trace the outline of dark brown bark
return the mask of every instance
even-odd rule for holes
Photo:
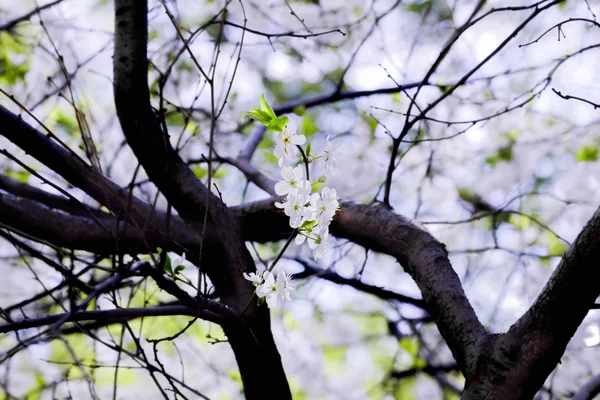
[[[246,398],[264,398],[264,377],[268,376],[270,395],[283,400],[291,396],[281,361],[271,333],[269,311],[265,306],[257,308],[253,297],[254,287],[243,277],[242,273],[256,270],[253,261],[245,246],[243,238],[231,213],[218,197],[212,194],[196,177],[171,146],[167,133],[162,131],[151,107],[147,76],[148,67],[147,54],[147,1],[117,0],[115,4],[115,38],[114,71],[115,102],[118,116],[127,141],[151,180],[185,221],[199,233],[207,231],[219,239],[210,246],[202,246],[201,260],[196,259],[198,248],[189,253],[191,260],[199,261],[201,271],[206,271],[218,292],[222,302],[240,314],[251,304],[243,316],[248,329],[240,329],[239,323],[222,323],[236,358],[243,382]],[[203,227],[206,213],[208,226]]]

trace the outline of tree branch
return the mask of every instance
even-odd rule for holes
[[[220,323],[223,321],[223,317],[217,313],[209,309],[199,310],[191,307],[180,305],[172,305],[170,306],[161,306],[142,308],[131,308],[106,310],[81,311],[69,315],[68,313],[49,315],[37,318],[28,318],[14,322],[0,325],[0,333],[4,333],[46,326],[53,324],[61,320],[66,318],[65,322],[93,321],[105,324],[127,321],[135,318],[159,316],[171,316],[184,315],[201,318],[211,322]]]
[[[11,30],[15,26],[21,22],[28,20],[34,15],[39,13],[44,10],[54,6],[62,2],[64,0],[56,0],[49,3],[35,8],[29,12],[2,25],[0,25],[0,31]]]
[[[449,262],[445,246],[428,233],[414,224],[410,220],[383,207],[363,205],[344,201],[331,226],[332,235],[350,240],[369,249],[395,257],[416,282],[420,289],[427,308],[458,363],[466,376],[474,371],[478,355],[479,343],[487,337],[487,332],[478,319],[465,294],[459,279]],[[271,241],[280,239],[290,232],[285,215],[273,206],[272,199],[232,208],[238,216],[247,240],[252,241]]]
[[[282,364],[270,330],[270,316],[266,305],[259,308],[253,300],[254,289],[251,283],[243,278],[243,272],[255,271],[255,266],[231,213],[218,197],[212,194],[196,177],[171,146],[167,132],[162,131],[151,106],[148,83],[147,36],[148,29],[147,12],[147,1],[129,0],[115,0],[114,94],[117,114],[127,141],[148,176],[184,220],[199,232],[209,232],[219,239],[210,246],[203,246],[202,237],[196,253],[188,252],[190,259],[200,260],[200,273],[206,271],[219,294],[223,303],[240,313],[251,303],[245,317],[250,331],[242,329],[236,324],[222,324],[224,331],[228,337],[240,370],[246,397],[250,399],[264,397],[264,376],[269,376],[271,397],[283,399],[292,398]],[[256,359],[261,359],[264,368],[256,368]]]
[[[546,378],[560,361],[568,343],[600,294],[600,216],[600,209],[598,209],[566,253],[546,285],[532,306],[510,329],[507,333],[498,337],[487,359],[486,368],[482,368],[483,374],[497,377],[493,387],[484,375],[479,377],[482,388],[480,393],[495,393],[501,398],[525,399],[532,397],[543,384]],[[505,365],[513,366],[506,370]]]
[[[100,254],[115,254],[119,251],[131,254],[147,253],[160,247],[168,251],[181,252],[182,248],[192,248],[195,244],[195,233],[180,221],[171,221],[168,238],[162,230],[148,225],[141,236],[138,230],[128,223],[121,223],[118,232],[115,232],[115,218],[109,214],[99,215],[96,220],[82,216],[72,215],[52,209],[38,202],[4,193],[0,195],[0,223],[9,229],[18,233],[25,233],[35,239],[49,242],[59,247],[84,250]]]

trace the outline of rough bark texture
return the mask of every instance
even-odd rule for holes
[[[236,357],[242,378],[246,397],[251,399],[263,397],[264,377],[268,375],[271,394],[276,398],[285,399],[291,396],[280,358],[271,333],[269,311],[265,306],[257,308],[253,300],[253,287],[241,274],[256,269],[234,219],[226,206],[199,181],[171,146],[167,133],[162,131],[151,107],[147,76],[148,67],[147,54],[147,1],[116,0],[115,7],[114,91],[117,113],[127,141],[141,164],[152,181],[184,220],[200,234],[203,229],[204,214],[208,213],[206,231],[212,232],[218,239],[212,246],[204,246],[199,267],[208,274],[218,292],[222,302],[241,314],[248,304],[252,304],[243,316],[248,329],[240,329],[239,322],[222,324]],[[190,255],[192,260],[197,260],[194,250]]]

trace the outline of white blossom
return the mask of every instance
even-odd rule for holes
[[[275,186],[275,192],[279,195],[285,195],[295,190],[302,194],[309,194],[311,190],[311,185],[309,181],[304,178],[304,165],[300,165],[294,168],[285,165],[281,170],[281,174],[284,180],[276,183]]]
[[[283,132],[278,132],[276,139],[276,146],[274,154],[277,157],[279,166],[283,166],[284,160],[294,160],[298,153],[297,145],[303,145],[306,141],[306,136],[296,134],[296,128],[292,122],[290,121]]]
[[[286,272],[282,267],[277,276],[277,292],[278,300],[285,302],[291,301],[291,293],[295,291],[292,280],[291,275]]]
[[[319,225],[322,227],[328,227],[336,212],[339,207],[339,203],[336,191],[337,190],[326,187],[322,189],[320,194],[315,193],[311,197],[309,209],[311,213],[311,220],[317,220]]]
[[[335,166],[340,164],[340,158],[341,154],[338,150],[338,147],[333,147],[333,145],[329,139],[329,134],[326,139],[324,153],[324,158],[325,168],[328,173],[335,175]]]
[[[243,274],[244,278],[252,282],[254,286],[259,286],[262,282],[263,280],[262,273],[261,273],[257,271],[256,273],[252,272],[250,274],[244,273]]]
[[[265,297],[267,303],[270,308],[277,306],[278,296],[278,292],[279,288],[276,281],[275,276],[271,271],[265,271],[263,275],[264,281],[261,285],[257,287],[256,291],[257,297]]]
[[[327,229],[323,229],[319,234],[313,237],[309,237],[308,240],[309,247],[313,250],[313,256],[316,261],[323,256],[325,252],[329,249],[330,245],[329,240],[329,233]]]
[[[309,213],[306,207],[306,203],[309,201],[309,196],[299,193],[295,191],[291,191],[286,197],[285,201],[282,203],[276,202],[275,206],[279,208],[283,208],[286,215],[290,217],[290,226],[293,228],[297,228],[301,225],[305,218]]]

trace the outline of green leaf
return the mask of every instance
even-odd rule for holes
[[[267,128],[269,131],[274,132],[282,132],[285,128],[288,122],[288,118],[289,117],[286,116],[282,117],[277,117],[273,119],[268,123]]]
[[[201,167],[200,165],[196,165],[192,167],[192,170],[194,174],[197,178],[202,179],[207,176],[208,173],[206,169]]]
[[[24,183],[27,183],[30,176],[30,172],[21,170],[17,171],[9,169],[5,170],[3,173],[9,177]]]
[[[551,233],[549,235],[549,245],[548,249],[549,255],[554,256],[559,256],[563,255],[566,251],[567,249],[565,245],[559,240],[557,236]]]
[[[185,266],[183,265],[178,265],[175,269],[174,271],[174,275],[177,275],[182,272],[185,268]]]
[[[276,118],[276,116],[273,110],[266,100],[265,101],[264,94],[262,94],[260,100],[260,104],[261,110],[265,111],[271,118]]]
[[[373,117],[370,115],[366,115],[366,113],[363,117],[363,119],[367,124],[369,128],[371,133],[374,133],[378,125],[378,121]]]
[[[565,0],[562,1],[558,3],[558,7],[562,9],[565,6],[567,1]]]
[[[306,136],[307,137],[309,137],[313,135],[318,131],[318,127],[316,125],[314,121],[314,118],[309,115],[306,115],[303,119],[300,128],[300,133]]]
[[[498,150],[498,155],[499,159],[506,161],[511,161],[513,157],[512,148],[511,146],[505,146],[507,147],[503,147]]]
[[[186,122],[184,117],[181,113],[175,112],[173,113],[168,113],[165,118],[165,120],[168,125],[175,126],[184,126]]]
[[[410,354],[411,356],[416,357],[419,349],[419,343],[418,343],[416,338],[406,337],[400,340],[400,346]]]
[[[319,221],[315,220],[310,220],[312,221],[305,220],[302,224],[300,228],[309,228],[314,227],[317,223]]]
[[[514,226],[519,230],[523,230],[531,225],[531,221],[529,217],[523,215],[511,214],[508,219],[508,222]]]
[[[311,142],[309,141],[306,148],[305,153],[306,157],[309,158],[310,158],[311,150]]]
[[[576,157],[577,161],[582,162],[592,162],[597,161],[598,157],[598,148],[589,146],[584,146],[576,153]]]
[[[246,113],[246,118],[250,118],[255,120],[265,125],[268,125],[272,118],[267,112],[257,108],[254,108],[254,109]]]
[[[172,265],[170,257],[169,257],[167,253],[164,267],[165,273],[166,271],[169,275],[173,275]]]

